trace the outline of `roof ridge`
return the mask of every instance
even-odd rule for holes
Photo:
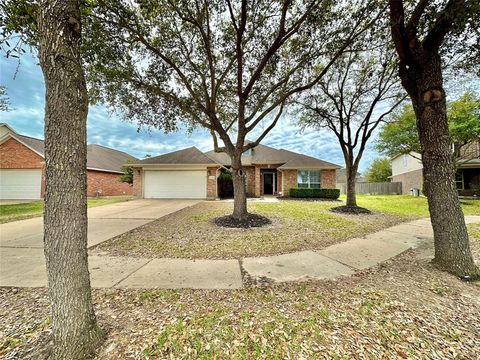
[[[92,143],[94,144],[87,144],[87,149],[90,146],[97,146],[105,149],[110,150],[127,155],[131,157],[135,157],[130,154],[124,151],[113,148],[108,147],[100,144]]]

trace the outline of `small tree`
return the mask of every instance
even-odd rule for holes
[[[191,128],[202,126],[212,134],[215,151],[227,153],[231,160],[234,190],[234,218],[241,221],[247,217],[245,177],[242,167],[242,154],[258,145],[277,124],[291,98],[316,84],[350,43],[370,26],[371,20],[366,20],[376,9],[372,5],[353,0],[336,4],[330,1],[314,0],[295,2],[289,0],[231,1],[205,1],[201,0],[142,2],[138,5],[121,0],[99,1],[94,2],[89,30],[88,59],[92,94],[99,100],[123,109],[125,117],[142,125],[153,126],[169,131],[175,130],[180,122]],[[245,142],[247,136],[251,137],[258,130],[253,141]]]
[[[133,184],[134,176],[133,167],[127,164],[134,162],[130,160],[123,166],[122,166],[121,170],[123,173],[124,174],[120,176],[120,180],[129,184]]]
[[[349,48],[347,53],[341,56],[332,67],[331,72],[320,81],[304,98],[301,103],[305,110],[301,122],[303,126],[318,129],[326,128],[336,136],[344,157],[347,179],[347,207],[356,207],[355,180],[359,165],[368,142],[375,130],[398,105],[405,99],[399,92],[399,84],[396,74],[396,68],[388,49],[385,50],[364,38]],[[358,51],[357,48],[362,46],[373,47],[367,51]]]
[[[399,75],[403,86],[410,96],[416,117],[423,165],[424,189],[428,199],[429,209],[434,233],[435,253],[434,261],[442,268],[456,275],[471,278],[480,277],[480,270],[475,264],[470,249],[468,235],[455,184],[455,166],[451,151],[451,140],[448,127],[446,97],[443,82],[442,63],[442,54],[447,62],[455,53],[466,57],[473,51],[478,58],[478,47],[469,48],[469,38],[478,31],[480,23],[480,5],[479,1],[451,0],[432,5],[430,0],[421,0],[406,8],[403,0],[389,0],[391,32],[399,62]]]
[[[372,183],[375,182],[388,182],[389,178],[392,174],[391,165],[389,160],[384,158],[375,159],[370,166],[366,171],[365,176],[367,181]]]

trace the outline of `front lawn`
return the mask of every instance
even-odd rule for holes
[[[235,229],[219,227],[212,223],[213,218],[232,213],[233,204],[226,202],[205,202],[169,215],[99,245],[95,251],[121,256],[193,258],[233,258],[284,253],[308,249],[320,249],[355,236],[359,236],[385,228],[402,221],[400,217],[392,215],[378,214],[366,216],[342,215],[331,213],[329,209],[340,204],[336,202],[315,201],[282,201],[277,203],[257,202],[249,202],[249,211],[266,216],[272,220],[272,224],[261,228]]]
[[[407,196],[358,196],[358,204],[375,212],[371,215],[346,215],[333,213],[328,210],[342,203],[333,201],[311,201],[283,200],[279,202],[250,202],[248,206],[250,212],[266,216],[272,220],[272,224],[261,228],[235,229],[219,227],[212,223],[213,218],[232,213],[233,204],[228,202],[205,202],[166,216],[99,245],[93,252],[118,256],[190,258],[237,258],[277,254],[310,249],[321,249],[342,241],[380,230],[410,219],[428,216],[426,199]],[[464,202],[463,207],[466,214],[480,214],[480,201]]]
[[[386,263],[353,276],[330,281],[322,281],[254,287],[233,291],[211,290],[92,290],[98,323],[107,330],[107,339],[97,352],[97,359],[281,359],[477,359],[480,343],[478,329],[480,314],[480,286],[463,282],[455,277],[435,269],[427,260],[415,257],[415,251],[410,251]],[[0,288],[0,334],[0,356],[13,359],[25,358],[36,346],[48,340],[51,330],[47,291],[43,289],[18,289]]]
[[[4,223],[36,217],[42,216],[44,207],[44,201],[34,201],[34,202],[0,205],[0,223]],[[92,207],[106,205],[118,202],[127,201],[131,200],[135,197],[129,196],[110,196],[112,197],[93,198],[87,200],[88,207]]]
[[[359,206],[364,207],[375,212],[381,212],[387,214],[399,216],[406,218],[412,218],[429,217],[428,205],[426,197],[415,197],[408,195],[357,195],[357,202]],[[461,200],[462,209],[465,215],[480,215],[480,200]],[[344,194],[340,199],[345,200]]]

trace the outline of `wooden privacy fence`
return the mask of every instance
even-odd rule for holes
[[[358,181],[355,185],[356,194],[369,194],[373,195],[394,194],[402,194],[402,182],[392,182],[370,183],[358,183]],[[341,192],[342,194],[346,194],[346,183],[338,183],[337,187]]]

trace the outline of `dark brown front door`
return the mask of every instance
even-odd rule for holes
[[[274,175],[273,173],[264,173],[264,194],[267,195],[273,195]]]

